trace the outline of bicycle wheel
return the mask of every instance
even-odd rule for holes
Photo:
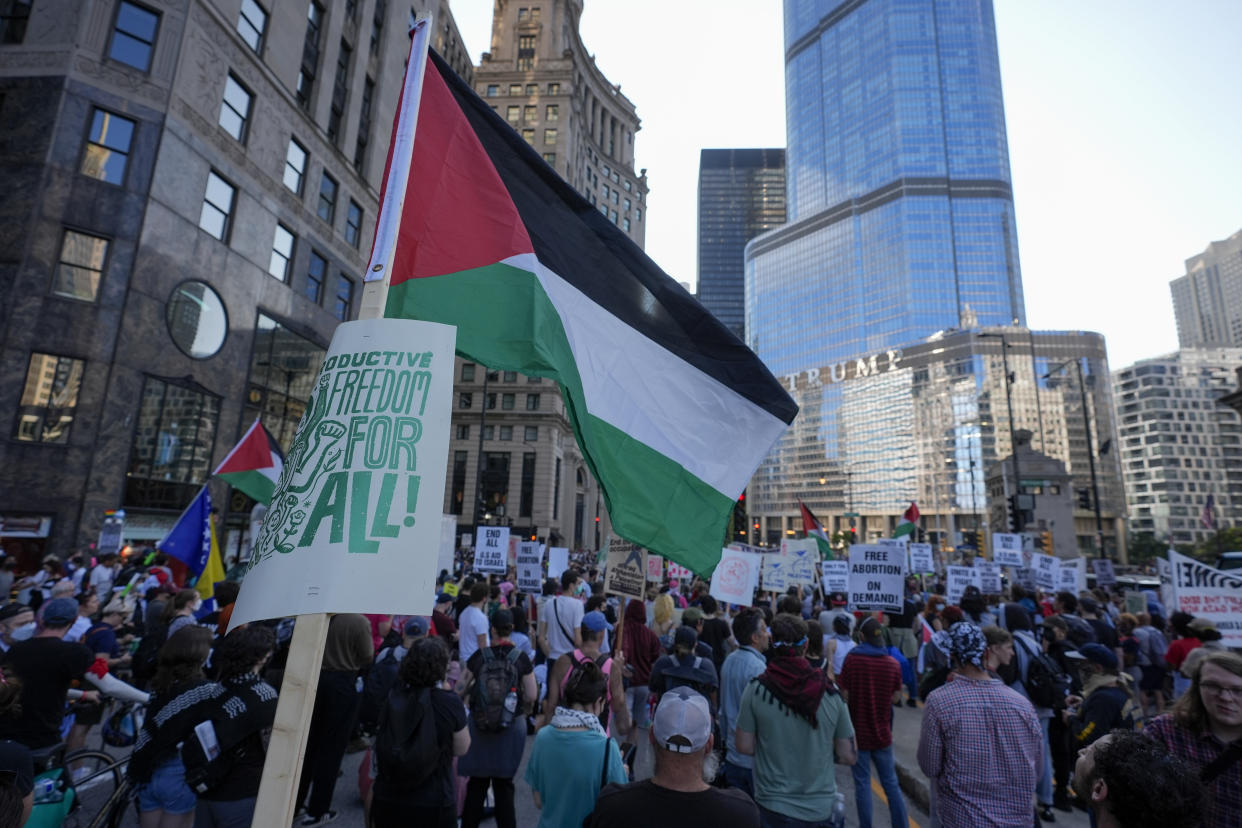
[[[122,781],[121,765],[126,761],[124,757],[119,759],[104,752],[86,749],[72,752],[65,757],[64,763],[75,797],[75,802],[66,825],[84,828],[109,804]]]

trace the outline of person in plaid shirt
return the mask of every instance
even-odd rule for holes
[[[1202,823],[1205,828],[1242,828],[1242,656],[1228,651],[1217,651],[1205,656],[1200,662],[1189,689],[1176,703],[1172,713],[1162,715],[1151,721],[1143,731],[1144,735],[1163,743],[1171,753],[1197,770],[1207,790]]]
[[[929,694],[926,700],[918,750],[918,763],[934,787],[937,813],[942,828],[1031,828],[1034,818],[1034,792],[1043,750],[1043,732],[1030,701],[987,672],[983,666],[988,643],[979,627],[967,622],[957,622],[947,631],[936,632],[931,643],[949,656],[955,673],[951,681]]]

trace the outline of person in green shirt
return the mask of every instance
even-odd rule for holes
[[[813,668],[806,659],[807,625],[800,617],[782,612],[774,618],[770,628],[772,637],[766,670],[749,683],[741,699],[734,740],[739,753],[754,756],[754,796],[765,828],[817,828],[842,824],[836,814],[837,800],[833,762],[851,766],[858,760],[854,732],[846,704],[831,681],[822,672]]]

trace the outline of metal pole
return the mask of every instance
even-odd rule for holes
[[[481,403],[481,413],[478,443],[478,453],[476,473],[476,485],[474,501],[475,507],[475,536],[477,544],[478,528],[482,523],[484,511],[482,499],[482,480],[484,469],[484,434],[487,405],[488,370],[486,366],[479,364],[484,373],[484,379]]]
[[[1104,537],[1097,476],[1094,458],[1094,451],[1091,430],[1091,423],[1081,363],[1081,358],[1075,358],[1074,362],[1077,372],[1086,433],[1087,450],[1091,480],[1099,557],[1106,557],[1104,546]]]
[[[1002,352],[1003,368],[1005,376],[1005,384],[1008,418],[1011,441],[1011,453],[1015,485],[1014,489],[1015,499],[1015,515],[1019,514],[1017,507],[1021,493],[1021,482],[1018,457],[1018,448],[1016,444],[1016,437],[1012,407],[1011,384],[1011,376],[1007,359],[1007,344],[1003,333],[999,335],[1002,346]],[[1025,521],[1019,515],[1019,531],[1025,530]]]

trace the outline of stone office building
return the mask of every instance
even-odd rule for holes
[[[288,445],[335,325],[356,315],[389,137],[408,52],[410,5],[383,0],[98,0],[90,3],[42,0],[0,4],[0,178],[6,185],[0,213],[0,401],[5,433],[0,442],[0,545],[29,565],[41,555],[85,550],[96,540],[105,509],[125,509],[127,541],[151,542],[163,534],[256,415]],[[445,0],[415,0],[413,10],[436,12],[432,44],[466,78],[473,72]],[[211,487],[225,520],[227,552],[238,550],[252,503],[219,483]]]

